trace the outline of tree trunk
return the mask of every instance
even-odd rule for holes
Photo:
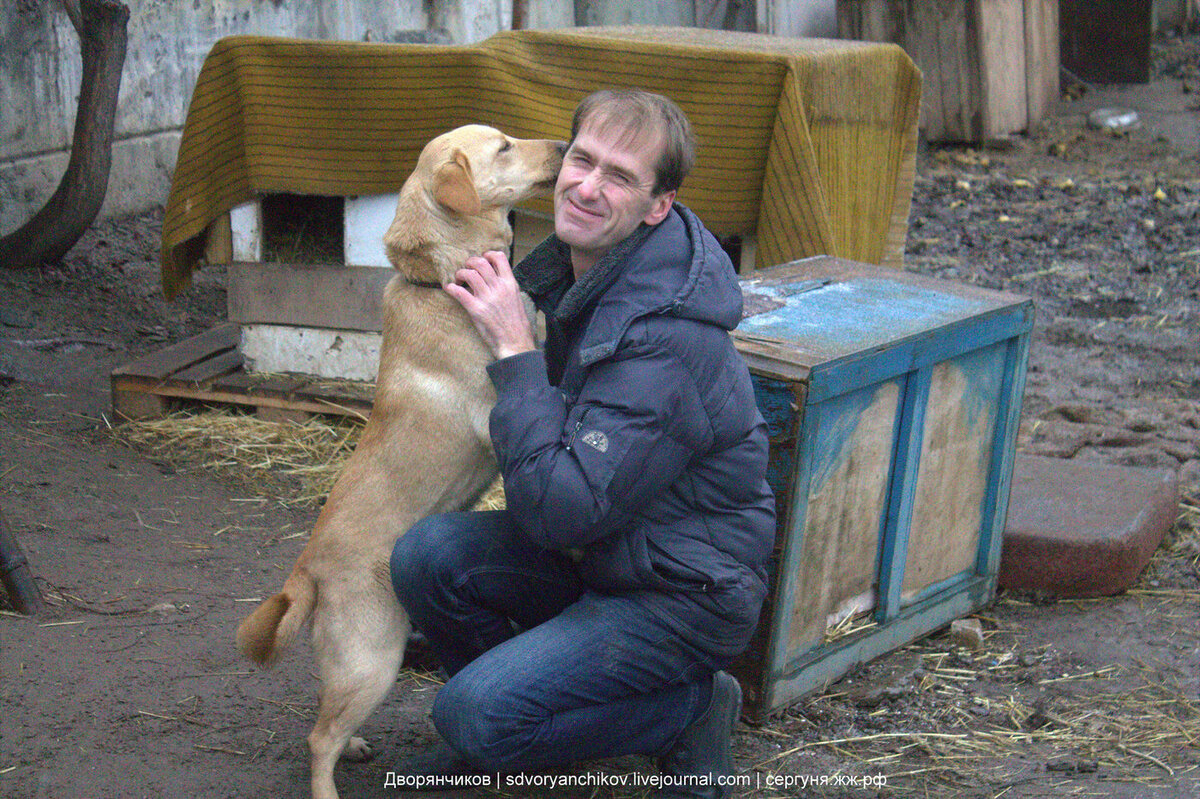
[[[106,193],[110,169],[114,122],[127,41],[128,7],[116,0],[83,0],[80,4],[82,77],[70,159],[59,186],[43,208],[25,225],[0,240],[0,267],[17,269],[34,267],[60,260],[80,238],[98,215]]]

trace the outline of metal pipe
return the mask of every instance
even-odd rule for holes
[[[2,512],[0,512],[0,578],[14,608],[20,613],[27,615],[36,615],[44,609],[45,605],[40,592],[33,578],[28,562],[15,537],[9,528]]]

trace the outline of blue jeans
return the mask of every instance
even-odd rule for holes
[[[437,730],[459,754],[483,769],[509,772],[534,771],[588,759],[665,752],[685,728],[705,711],[711,698],[713,672],[723,664],[679,634],[633,597],[593,592],[579,579],[569,558],[526,542],[505,511],[442,514],[419,521],[396,543],[390,563],[393,587],[413,622],[424,634],[451,677],[435,698],[432,715]]]

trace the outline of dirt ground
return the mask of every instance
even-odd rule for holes
[[[1056,118],[996,149],[939,148],[922,152],[910,226],[908,269],[1027,294],[1036,300],[1037,316],[1019,447],[1023,452],[1174,469],[1184,492],[1178,522],[1135,587],[1116,598],[1064,602],[1008,592],[978,614],[985,641],[973,650],[942,631],[871,663],[761,725],[739,727],[735,756],[751,783],[742,796],[1175,797],[1200,795],[1200,190],[1196,148],[1144,128],[1117,137],[1086,128],[1078,104],[1067,103]],[[239,660],[232,631],[257,598],[276,589],[302,546],[315,514],[222,471],[199,468],[157,449],[128,447],[109,409],[108,374],[115,366],[212,327],[224,318],[224,274],[210,267],[179,302],[163,302],[157,272],[158,213],[98,223],[62,262],[39,273],[0,273],[0,510],[28,557],[49,607],[37,618],[0,614],[0,795],[11,797],[298,797],[307,795],[306,736],[314,716],[316,684],[305,645],[264,674]],[[380,753],[373,762],[340,764],[337,777],[344,796],[389,797],[388,764],[433,740],[426,714],[437,684],[430,674],[411,668],[362,731]],[[1175,48],[1159,61],[1158,90],[1196,109],[1196,48]],[[646,761],[630,758],[571,771],[588,777],[654,773]],[[599,786],[554,791],[554,796],[641,796],[645,789]],[[505,796],[551,795],[534,788],[503,790]]]

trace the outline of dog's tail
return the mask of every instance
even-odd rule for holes
[[[289,645],[311,615],[315,604],[317,587],[310,575],[297,569],[286,580],[280,592],[264,601],[239,626],[236,637],[239,650],[244,657],[261,666],[270,666]]]

